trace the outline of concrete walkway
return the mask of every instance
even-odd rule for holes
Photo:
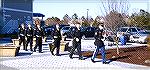
[[[20,52],[19,56],[13,57],[0,57],[0,69],[3,70],[93,70],[91,69],[96,70],[150,70],[150,67],[139,65],[132,64],[121,62],[115,61],[111,62],[108,64],[103,64],[101,63],[101,59],[97,59],[95,60],[100,62],[92,63],[90,59],[90,58],[83,57],[86,59],[84,60],[78,60],[78,55],[74,55],[73,57],[75,58],[71,59],[70,59],[68,54],[70,53],[66,51],[64,52],[60,52],[61,54],[61,56],[55,56],[51,55],[51,53],[49,51],[48,45],[43,45],[43,53],[34,52],[28,51],[20,50]]]
[[[24,51],[22,49],[21,53],[25,53],[21,55],[16,57],[1,57],[0,60],[1,58],[0,67],[2,64],[2,68],[16,69],[23,70],[25,69],[29,70],[27,69],[33,70],[31,69],[35,70],[52,69],[56,70],[60,69],[58,70],[63,70],[70,69],[68,70],[72,69],[75,70],[82,69],[89,70],[94,69],[98,70],[96,69],[104,69],[102,70],[112,69],[110,70],[115,69],[115,70],[117,69],[122,70],[126,69],[143,70],[141,69],[146,70],[146,69],[148,70],[148,67],[139,65],[131,64],[115,61],[111,62],[108,64],[103,64],[100,62],[92,63],[90,60],[90,58],[88,58],[84,60],[78,60],[77,55],[73,55],[74,59],[70,59],[68,55],[68,52],[61,52],[62,55],[60,56],[52,56],[50,52],[41,53],[35,52],[33,53],[29,51],[30,52]],[[101,59],[96,59],[98,62],[98,60],[101,61]]]

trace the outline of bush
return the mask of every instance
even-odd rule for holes
[[[17,39],[18,38],[18,34],[0,34],[0,38],[4,38],[9,37],[13,39]]]
[[[150,45],[150,34],[146,39],[148,45]]]

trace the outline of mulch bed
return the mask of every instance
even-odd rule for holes
[[[120,52],[118,56],[116,49],[112,49],[106,50],[106,58],[113,61],[118,61],[128,63],[136,64],[141,65],[150,66],[150,51],[147,46],[140,46],[138,47],[123,48],[119,48],[119,52]],[[91,57],[93,53],[94,52],[88,51],[87,52],[83,52],[82,55],[86,57]],[[101,54],[99,53],[97,57],[97,58],[101,58]]]

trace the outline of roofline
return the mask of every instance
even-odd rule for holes
[[[119,27],[122,28],[140,28],[138,27]]]
[[[2,9],[12,11],[21,12],[30,13],[34,13],[31,11],[23,10],[19,9],[9,8],[2,8]]]

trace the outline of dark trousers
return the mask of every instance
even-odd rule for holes
[[[39,52],[42,52],[42,37],[37,37],[36,40],[36,44],[34,48],[34,51],[36,51],[38,45],[39,49]]]
[[[82,58],[81,51],[81,44],[82,43],[78,42],[73,41],[73,45],[71,49],[69,57],[71,57],[71,59],[74,53],[75,49],[77,49],[79,57],[79,59]]]
[[[60,40],[55,40],[54,43],[54,48],[52,49],[52,53],[56,47],[56,55],[59,55],[60,45]]]
[[[32,51],[33,38],[32,36],[27,36],[27,37],[26,48],[30,42],[30,50]]]
[[[25,36],[20,36],[19,43],[20,46],[23,42],[23,50],[27,50],[27,47],[25,45],[26,43]],[[19,47],[19,49],[20,49],[20,48]]]

